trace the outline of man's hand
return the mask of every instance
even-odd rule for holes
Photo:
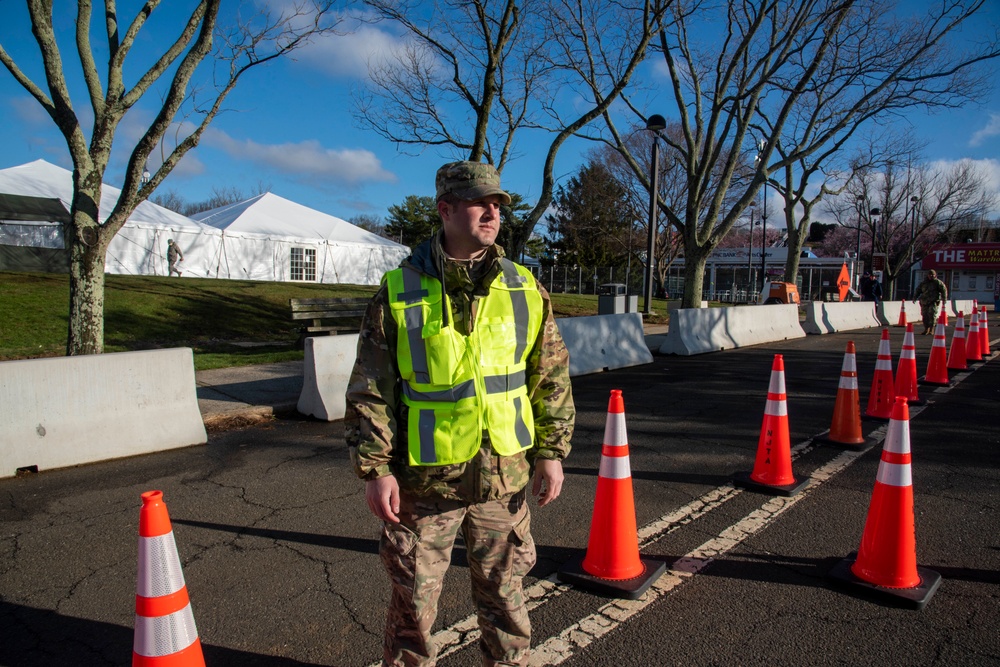
[[[532,495],[538,498],[538,503],[541,507],[556,499],[560,495],[564,478],[561,461],[552,459],[538,458],[535,463],[535,470],[532,488]]]
[[[366,499],[372,513],[381,520],[399,524],[400,498],[398,482],[392,474],[366,481]]]

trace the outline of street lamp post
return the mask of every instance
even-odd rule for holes
[[[870,270],[874,270],[874,258],[877,235],[879,220],[878,220],[881,215],[880,207],[870,208],[870,218],[872,225],[872,243],[870,255]]]
[[[652,133],[653,138],[650,183],[650,203],[648,233],[646,282],[644,288],[644,306],[643,313],[647,315],[651,314],[651,305],[653,290],[653,280],[655,245],[656,224],[658,217],[657,213],[658,193],[658,133],[667,126],[663,116],[655,114],[648,117],[646,126]]]
[[[749,205],[750,209],[750,217],[748,251],[748,271],[747,294],[747,302],[749,303],[754,281],[752,279],[752,251],[753,247],[752,238],[755,224],[754,219],[754,214],[756,206],[756,201],[751,201]]]
[[[910,234],[909,263],[910,267],[909,274],[908,287],[909,295],[912,296],[913,292],[913,276],[915,229],[915,221],[917,216],[917,212],[919,200],[918,196],[912,196],[909,201],[911,206],[910,215]]]
[[[860,260],[861,230],[862,220],[862,205],[865,199],[863,195],[857,195],[857,225],[856,248],[853,270],[853,283],[856,290],[859,286],[859,281],[860,277],[858,271],[858,264]]]

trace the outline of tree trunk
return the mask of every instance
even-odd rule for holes
[[[685,253],[684,273],[685,279],[683,300],[681,306],[683,308],[700,308],[702,299],[704,278],[707,261],[708,253],[692,255]]]
[[[67,356],[103,353],[104,333],[104,312],[105,266],[106,244],[98,242],[90,247],[78,239],[74,239],[71,248],[69,330],[67,345]]]
[[[70,259],[70,291],[69,328],[67,342],[67,355],[102,354],[104,341],[104,310],[105,266],[107,249],[118,228],[102,227],[98,222],[101,181],[100,174],[95,171],[86,174],[78,169],[74,175],[75,193],[68,236]]]

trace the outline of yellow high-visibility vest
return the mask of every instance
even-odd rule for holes
[[[402,382],[402,399],[409,409],[407,426],[409,464],[416,466],[447,465],[471,460],[481,446],[483,430],[488,432],[493,449],[500,455],[511,455],[532,447],[534,436],[534,421],[526,386],[526,361],[542,324],[543,302],[530,271],[508,260],[501,258],[502,269],[493,282],[488,295],[479,301],[475,325],[468,337],[455,330],[449,309],[446,325],[442,308],[448,308],[439,280],[405,266],[387,273],[384,279],[387,285],[391,312],[398,329],[397,360]]]

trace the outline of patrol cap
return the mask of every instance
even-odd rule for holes
[[[436,175],[436,199],[440,200],[444,195],[449,194],[466,201],[474,201],[490,195],[498,195],[504,205],[509,205],[511,201],[511,196],[500,187],[500,175],[492,165],[484,163],[469,161],[461,161],[446,164],[439,168]]]

